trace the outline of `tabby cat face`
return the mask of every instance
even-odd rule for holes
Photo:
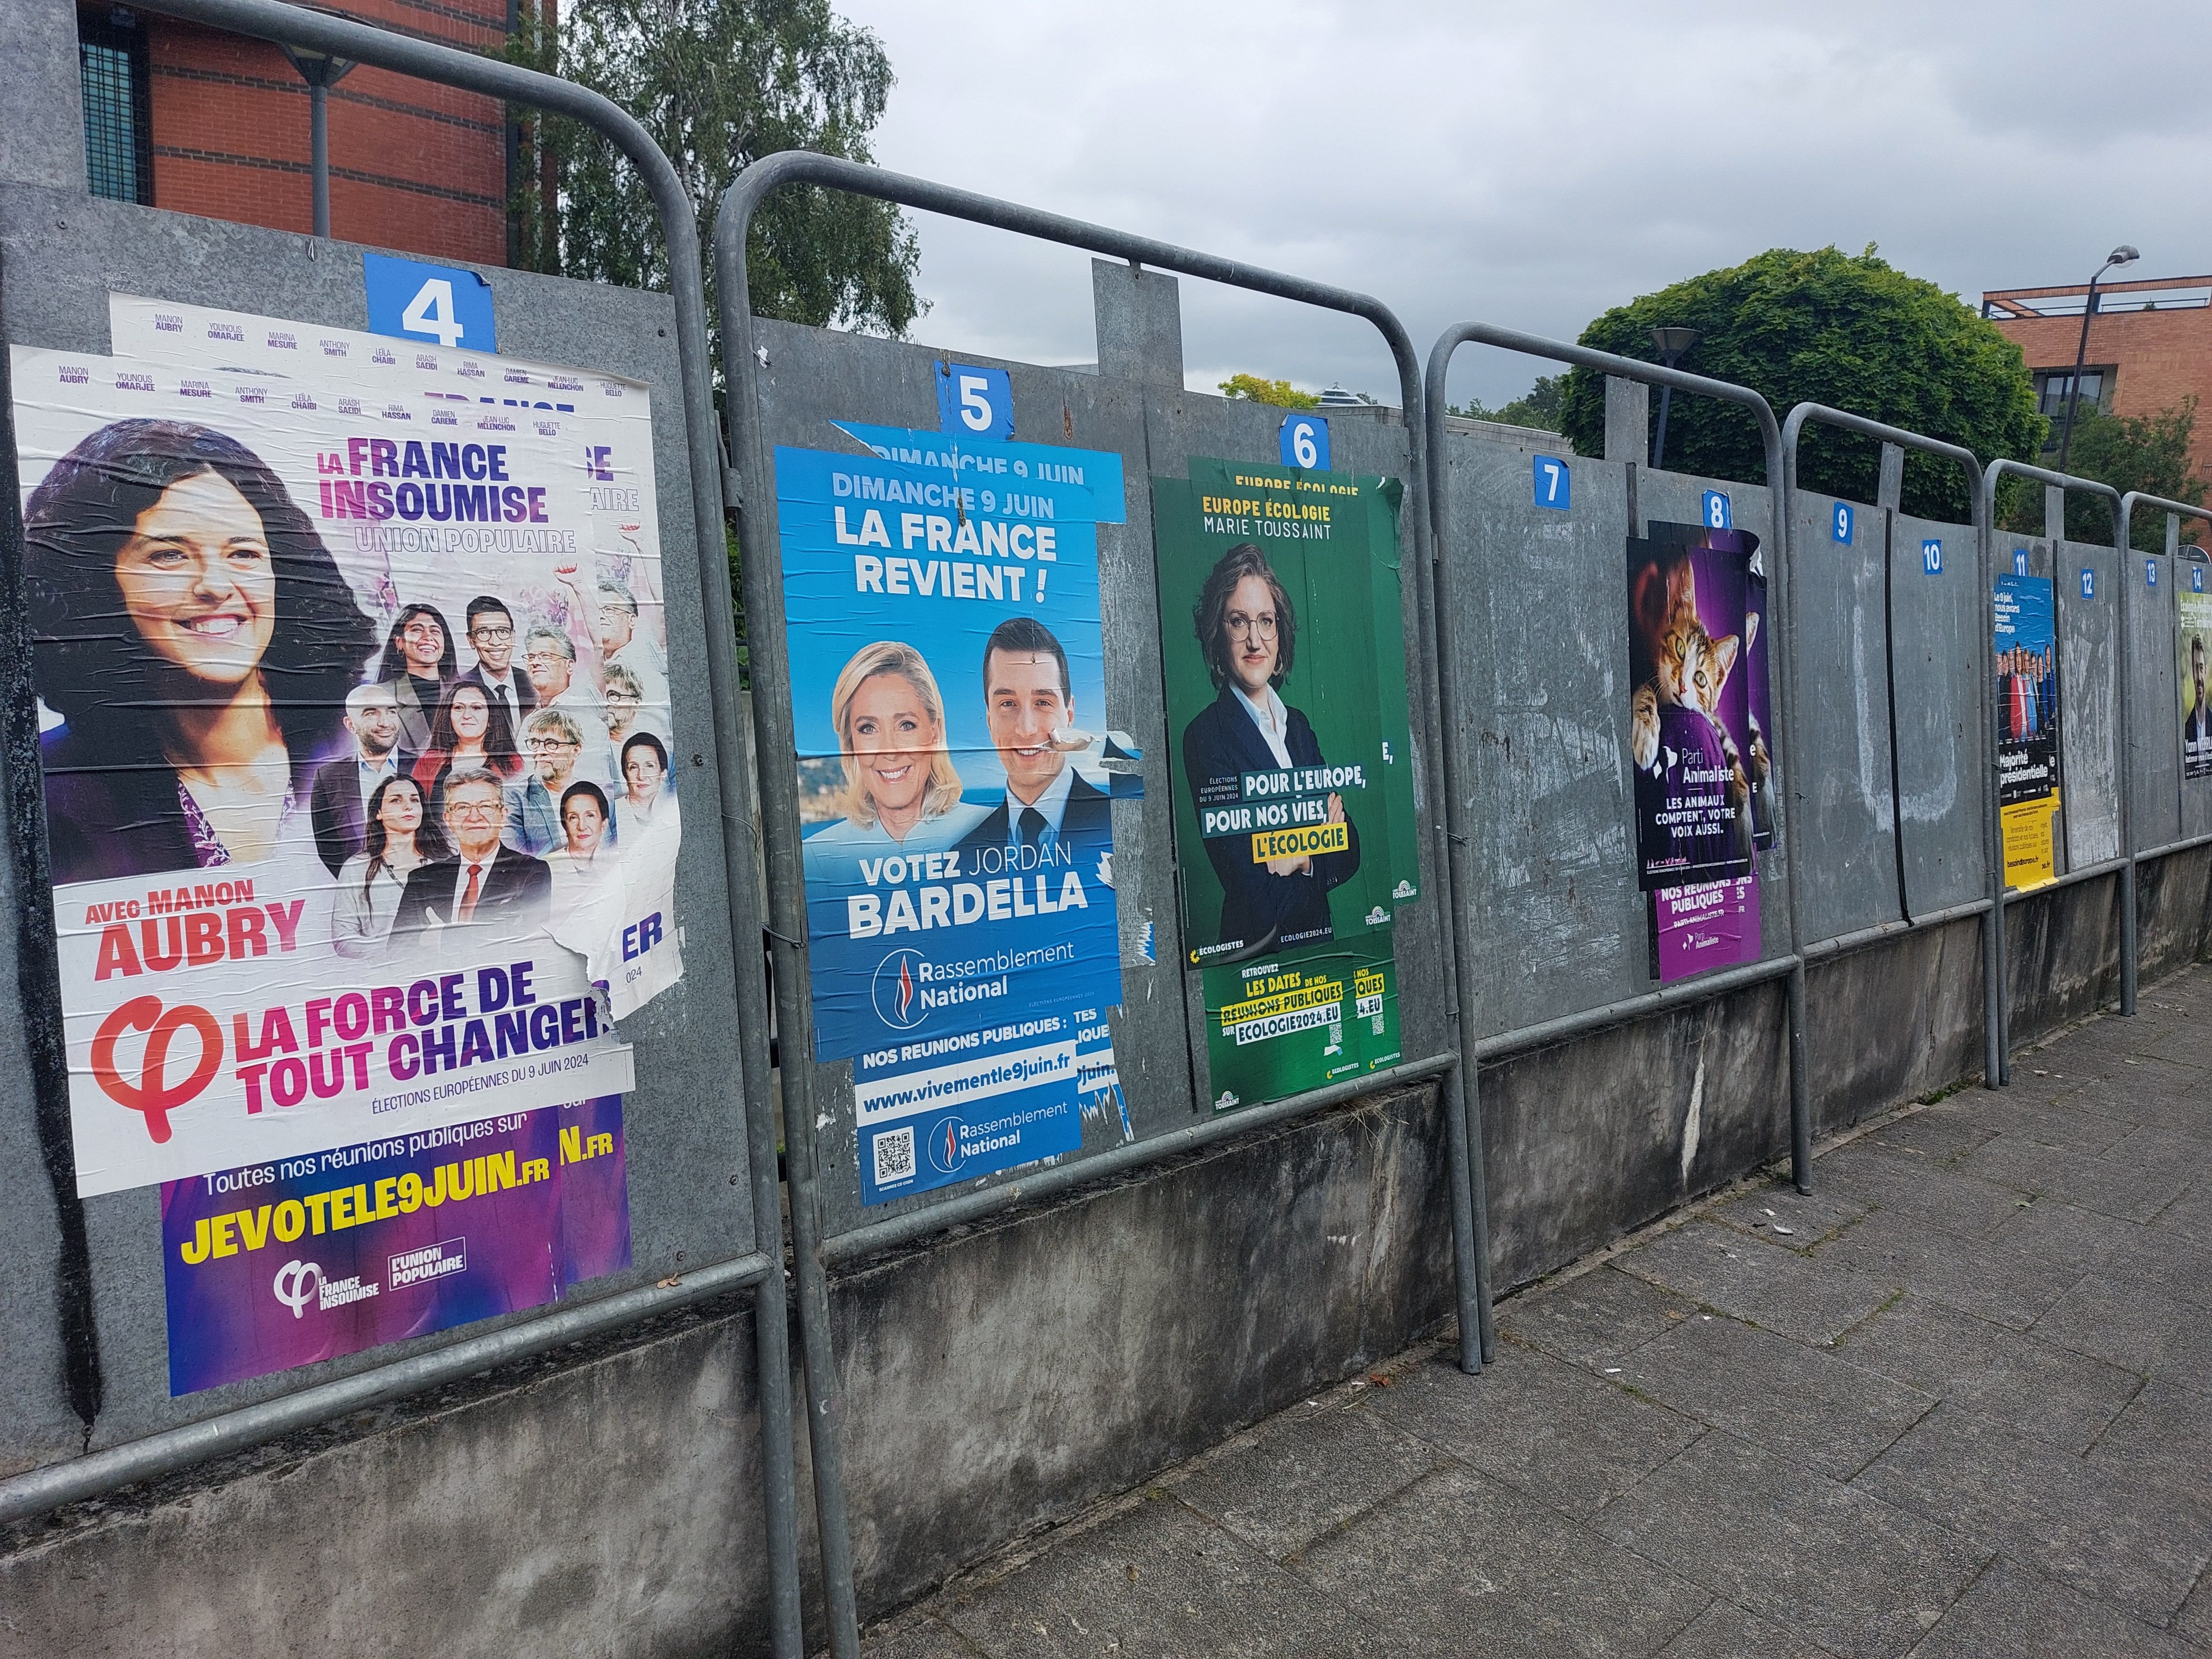
[[[1662,700],[1668,704],[1695,708],[1710,715],[1717,714],[1720,695],[1738,654],[1739,639],[1732,635],[1716,643],[1695,618],[1676,618],[1661,637],[1656,677]]]

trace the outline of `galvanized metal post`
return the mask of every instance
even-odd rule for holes
[[[1985,612],[1991,607],[1986,565],[1990,497],[1980,465],[1972,451],[1827,406],[1806,402],[1793,408],[1783,424],[1784,477],[1790,508],[1785,519],[1789,536],[1795,538],[1798,459],[1803,430],[1809,423],[1826,425],[1876,439],[1883,445],[1877,493],[1887,511],[1901,505],[1904,451],[1911,449],[1957,463],[1966,473]],[[2004,1066],[2001,985],[2002,866],[2001,845],[1995,838],[1997,823],[1994,776],[1994,706],[1990,674],[1978,674],[1981,707],[1980,771],[1991,793],[1984,824],[1985,846],[1991,861],[1990,921],[1984,929],[1985,1082],[1996,1088]],[[1900,917],[1909,928],[1912,924],[1904,884],[1902,816],[1897,818]],[[1893,700],[1891,713],[1893,758],[1896,742]],[[1893,655],[1893,641],[1885,635],[1886,653]]]
[[[2141,504],[2166,513],[2168,554],[2178,554],[2179,520],[2184,516],[2198,518],[2212,525],[2212,510],[2133,490],[2118,497],[2116,533],[2117,551],[2122,562],[2118,653],[2120,701],[2117,739],[2125,757],[2120,804],[2121,853],[2124,862],[2121,873],[2121,1013],[2130,1017],[2136,1012],[2139,975],[2139,933],[2137,869],[2140,857],[2134,814],[2132,769],[2133,744],[2131,593],[2133,584],[2124,562],[2132,556],[2131,525],[2135,508]],[[2179,559],[2173,571],[2179,580]]]
[[[147,0],[144,9],[351,64],[362,63],[566,115],[592,126],[611,139],[636,168],[653,199],[667,247],[696,540],[705,615],[708,693],[714,731],[728,915],[737,970],[735,993],[748,1114],[748,1158],[756,1237],[771,1271],[745,1281],[757,1284],[755,1310],[772,1643],[779,1656],[801,1653],[793,1443],[789,1431],[787,1341],[768,1063],[765,1000],[752,959],[760,934],[746,783],[752,761],[739,707],[724,534],[721,471],[696,210],[672,165],[641,124],[611,100],[573,82],[476,54],[270,0]],[[642,1297],[635,1318],[655,1305],[691,1299],[679,1285]]]
[[[2046,530],[2054,514],[2049,491],[2063,492],[2055,511],[2058,534],[2046,539],[2063,540],[2063,491],[2076,490],[2106,498],[2113,508],[2116,535],[2120,527],[2121,494],[2110,485],[2000,457],[1986,465],[1983,494],[1992,521],[1983,535],[1987,550],[1984,575],[1990,637],[1994,644],[1996,551],[1994,504],[1999,481],[2007,475],[2033,479],[2046,487]],[[2003,976],[2007,972],[2001,808],[1996,804],[1995,760],[1995,708],[1989,717],[1996,884],[1992,917],[1998,953],[2001,1082],[2010,1083],[2009,1000]],[[2115,769],[2123,825],[2132,787],[2131,757],[2127,753],[2126,667],[2127,643],[2124,631],[2115,657],[2120,665],[2118,697],[2120,702]],[[2122,875],[2122,975],[2124,989],[2127,981],[2128,938],[2133,933],[2133,863],[2127,859],[2124,828]],[[2119,624],[2124,629],[2127,608],[2124,596]],[[1994,673],[1984,675],[1994,695]],[[2116,547],[2116,556],[2125,557],[2124,545]]]
[[[1449,326],[1431,349],[1425,398],[1431,454],[1438,475],[1429,494],[1441,589],[1449,578],[1450,494],[1442,477],[1446,380],[1452,355],[1463,343],[1487,344],[1592,369],[1613,378],[1717,397],[1749,408],[1760,425],[1773,520],[1769,539],[1779,571],[1785,671],[1776,694],[1781,750],[1794,757],[1794,698],[1788,688],[1795,609],[1781,516],[1782,437],[1770,405],[1757,392],[1727,382],[1479,322],[1464,322]],[[1789,1030],[1793,1179],[1801,1191],[1811,1191],[1810,1117],[1799,886],[1795,863],[1795,837],[1788,824],[1777,824],[1789,891]],[[1447,830],[1455,860],[1472,860],[1468,841],[1457,817],[1468,796],[1464,787],[1448,775]],[[1449,642],[1440,635],[1437,651],[1446,704],[1461,720],[1469,713],[1452,690]],[[1682,999],[1662,990],[1616,1006],[1620,1018],[1645,1006],[1668,1006]],[[1455,930],[1466,930],[1474,885],[1471,869],[1462,874],[1464,894],[1454,916]],[[1471,1063],[1480,1042],[1469,1028],[1462,1047]],[[1462,745],[1447,741],[1446,764],[1455,764]],[[1470,938],[1461,945],[1460,959],[1471,961],[1474,944]],[[1608,412],[1614,399],[1608,386]]]

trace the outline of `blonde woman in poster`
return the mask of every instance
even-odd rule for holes
[[[836,800],[843,816],[805,839],[803,856],[808,883],[844,880],[864,855],[943,850],[959,842],[989,815],[989,808],[962,802],[963,782],[946,747],[945,705],[936,678],[921,653],[903,642],[883,641],[866,645],[848,660],[832,689],[830,714],[839,741],[843,787]]]

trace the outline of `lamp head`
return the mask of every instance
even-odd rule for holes
[[[2136,248],[2130,245],[2121,245],[2114,249],[2106,261],[2107,266],[2122,265],[2134,262],[2141,257]]]
[[[1650,331],[1655,344],[1662,356],[1670,359],[1678,358],[1692,349],[1700,337],[1700,331],[1694,328],[1680,326],[1658,326]]]

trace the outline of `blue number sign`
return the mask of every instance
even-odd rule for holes
[[[2146,558],[2145,562],[2146,586],[2154,589],[2157,586],[2158,567],[2156,558]]]
[[[2014,549],[2013,556],[2014,574],[2025,577],[2028,574],[2029,555],[2027,548]]]
[[[1571,505],[1571,476],[1568,465],[1564,459],[1538,453],[1534,458],[1534,501],[1537,507],[1567,510]]]
[[[1942,540],[1934,538],[1923,539],[1922,546],[1923,574],[1929,575],[1941,575],[1943,567],[1943,552]]]
[[[2192,564],[2191,574],[2191,592],[2201,593],[2204,592],[2203,567],[2200,564]]]
[[[1849,544],[1853,538],[1854,517],[1851,507],[1845,503],[1838,502],[1835,504],[1832,528],[1832,538],[1838,543]]]
[[[486,280],[474,271],[365,252],[363,261],[369,331],[408,339],[435,342],[445,348],[492,353],[497,349],[491,293]]]
[[[1707,528],[1729,528],[1732,525],[1730,497],[1724,492],[1709,490],[1705,492],[1702,498],[1703,520]]]
[[[2095,574],[2093,568],[2084,567],[2080,573],[2080,584],[2081,596],[2085,599],[2094,599],[2095,591],[2094,580]]]
[[[1302,470],[1327,471],[1330,466],[1329,427],[1325,417],[1299,412],[1285,417],[1279,428],[1279,456],[1284,465]]]
[[[1013,428],[1010,373],[1005,369],[962,365],[940,361],[935,367],[941,431],[951,434],[1001,440],[1012,439]]]

